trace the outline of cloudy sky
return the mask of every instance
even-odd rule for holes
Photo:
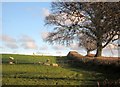
[[[32,53],[38,54],[57,55],[67,55],[67,53],[71,50],[75,50],[84,55],[86,54],[86,51],[79,47],[78,48],[76,44],[73,44],[69,47],[67,47],[59,45],[50,45],[50,44],[43,41],[44,37],[45,39],[49,31],[53,30],[54,29],[50,26],[44,26],[44,18],[50,14],[50,3],[52,2],[2,2],[4,3],[0,3],[0,5],[2,8],[1,10],[0,8],[0,13],[3,13],[1,14],[0,15],[0,27],[1,25],[0,32],[0,53],[8,53],[27,54],[34,54]],[[109,46],[103,51],[103,55],[108,56],[116,56],[118,55],[118,51],[116,50],[110,50],[110,46],[113,48],[115,48],[111,45]]]

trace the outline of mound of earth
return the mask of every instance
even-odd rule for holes
[[[75,51],[70,51],[67,56],[70,57],[82,57],[84,56]]]

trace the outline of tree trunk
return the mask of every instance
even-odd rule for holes
[[[102,56],[102,48],[103,50],[102,46],[102,42],[99,41],[97,44],[97,51],[95,57],[99,57]]]
[[[95,57],[100,57],[102,54],[102,47],[100,47],[99,49],[98,47]]]
[[[91,51],[87,50],[87,56],[91,53],[89,52]]]

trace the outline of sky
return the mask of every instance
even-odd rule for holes
[[[50,8],[51,10],[50,4],[51,6],[51,2],[3,2],[1,3],[0,4],[0,8],[3,8],[1,9],[0,10],[0,32],[0,53],[6,53],[25,54],[31,54],[35,53],[37,55],[54,55],[63,56],[67,55],[69,51],[77,51],[81,54],[85,55],[86,53],[86,51],[81,48],[76,45],[78,44],[72,44],[71,46],[67,47],[60,45],[57,44],[53,45],[50,44],[45,42],[43,39],[47,37],[48,32],[52,31],[54,27],[50,26],[45,26],[45,22],[44,21],[45,17],[49,15],[51,13]],[[114,49],[111,50],[110,47],[113,48],[115,48],[111,45],[110,45],[103,50],[103,56],[118,56],[118,50]]]

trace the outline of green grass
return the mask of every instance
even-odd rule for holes
[[[2,54],[2,62],[4,63],[8,63],[9,62],[9,58],[10,56],[14,57],[15,62],[18,63],[38,63],[39,61],[44,62],[48,59],[50,59],[51,62],[55,63],[56,61],[55,57],[56,58],[57,57],[51,56],[38,56],[34,55],[36,56],[30,55],[25,55],[11,54]]]
[[[66,67],[64,63],[63,65],[58,67],[48,66],[36,64],[37,62],[41,61],[45,62],[49,58],[52,63],[56,63],[57,61],[57,57],[49,56],[35,56],[23,55],[19,55],[7,54],[9,55],[4,54],[3,56],[2,54],[2,63],[3,61],[2,68],[2,76],[3,74],[2,83],[4,85],[96,85],[97,83],[97,81],[102,81],[106,78],[102,73],[95,71],[88,71],[87,69],[77,68],[73,68],[66,64],[67,65]],[[17,64],[13,64],[13,65],[8,64],[9,58],[9,56],[13,56],[15,58],[15,62],[17,59]],[[65,59],[67,58],[63,57],[61,57]]]
[[[100,74],[99,73],[83,71],[84,70],[76,72],[76,70],[71,68],[72,69],[67,69],[60,67],[45,66],[41,65],[24,64],[16,64],[12,65],[6,64],[4,64],[2,65],[3,71],[2,70],[3,76],[3,84],[16,85],[38,85],[36,84],[43,85],[41,84],[50,85],[55,85],[56,83],[61,85],[65,84],[64,85],[70,84],[71,85],[77,85],[86,84],[84,83],[89,84],[95,84],[94,80],[95,82],[96,80],[101,78],[97,77],[98,78],[94,77]],[[93,78],[93,74],[97,74],[94,76]]]

